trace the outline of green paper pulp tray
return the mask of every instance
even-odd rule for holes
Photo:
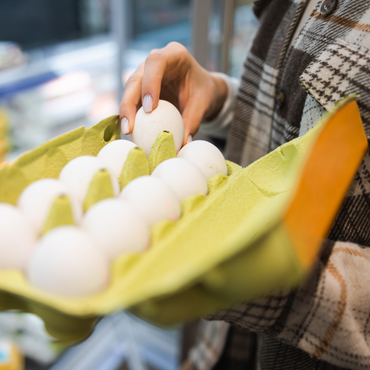
[[[175,222],[164,221],[152,227],[152,246],[145,253],[124,255],[113,262],[111,283],[106,290],[93,296],[71,299],[48,294],[31,286],[20,271],[0,271],[0,310],[18,309],[41,316],[50,334],[62,342],[70,343],[82,340],[88,336],[99,318],[122,309],[130,309],[143,318],[161,325],[172,325],[226,308],[236,303],[267,294],[275,289],[294,287],[304,278],[314,262],[323,239],[327,234],[360,162],[367,148],[367,143],[356,102],[352,96],[342,102],[313,129],[305,135],[282,146],[244,169],[228,161],[229,176],[216,175],[208,181],[209,193],[206,197],[199,195],[192,196],[183,201],[181,219]],[[56,177],[67,162],[80,155],[96,155],[103,146],[119,137],[119,121],[117,116],[113,116],[88,129],[81,128],[61,136],[24,155],[12,164],[0,168],[0,201],[15,204],[20,193],[29,183],[44,177]]]

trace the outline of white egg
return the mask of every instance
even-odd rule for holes
[[[69,297],[80,297],[96,293],[106,288],[109,281],[109,264],[107,260],[96,247],[91,238],[82,230],[74,226],[62,226],[54,229],[45,234],[40,240],[36,246],[28,267],[27,272],[28,279],[34,286],[47,292]]]
[[[182,158],[171,158],[159,164],[153,172],[152,175],[161,179],[171,188],[179,200],[181,202],[190,195],[199,194],[207,195],[208,190],[207,185],[207,181],[201,170],[193,163]]]
[[[139,109],[136,115],[134,128],[131,137],[133,142],[143,149],[148,157],[148,155],[156,139],[159,132],[166,130],[172,133],[174,140],[176,150],[176,154],[179,151],[182,145],[184,134],[184,124],[180,113],[175,106],[168,102],[160,99],[158,105],[151,113],[145,113],[142,107]]]
[[[120,187],[117,178],[111,173],[106,164],[96,157],[87,155],[78,157],[72,160],[65,165],[60,174],[59,178],[67,187],[80,204],[83,204],[91,182],[97,171],[102,170],[108,170],[111,178],[114,195],[118,196]]]
[[[28,221],[18,208],[12,205],[5,203],[0,203],[0,269],[15,269],[24,270],[27,264],[35,243],[36,243],[36,234]]]
[[[145,250],[149,242],[149,228],[143,217],[136,212],[133,206],[121,199],[111,198],[99,202],[92,206],[86,213],[82,222],[82,226],[92,238],[99,249],[110,261],[125,253],[132,252],[141,252]]]
[[[179,218],[181,210],[179,201],[169,186],[159,178],[151,176],[142,176],[133,180],[125,186],[120,195],[122,199],[126,200],[135,207],[135,208],[146,220],[149,226],[151,226],[160,221],[165,220],[171,220],[175,221]]]
[[[217,174],[221,174],[227,176],[228,172],[226,162],[224,157],[220,150],[214,145],[207,141],[199,140],[191,142],[183,147],[178,154],[178,158],[182,158],[190,161],[197,165],[205,176],[207,180],[211,177]]]
[[[130,150],[138,146],[131,141],[125,140],[114,140],[102,148],[98,154],[97,157],[103,161],[111,172],[119,179],[121,172]]]
[[[35,229],[38,234],[42,232],[44,226],[52,206],[55,200],[58,196],[65,195],[69,196],[70,201],[75,223],[79,223],[82,215],[82,207],[73,197],[67,186],[57,179],[47,178],[35,181],[25,188],[19,197],[17,202],[17,206],[25,215]]]

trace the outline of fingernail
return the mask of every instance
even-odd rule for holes
[[[144,112],[148,113],[152,112],[153,106],[153,102],[152,98],[150,94],[146,94],[144,97],[143,102],[143,106]]]
[[[121,121],[121,131],[123,135],[127,135],[129,132],[129,123],[126,117],[123,117]]]
[[[187,144],[188,144],[193,141],[193,139],[192,135],[189,135],[188,137]]]

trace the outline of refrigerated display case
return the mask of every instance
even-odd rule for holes
[[[200,64],[209,70],[222,72],[230,75],[234,77],[239,77],[244,58],[254,32],[258,24],[258,22],[252,10],[252,0],[193,0],[193,13],[192,46],[193,54]]]
[[[12,3],[6,0],[0,0],[0,41],[7,40],[18,43],[28,63],[0,71],[0,106],[10,112],[10,123],[13,134],[13,152],[9,155],[9,160],[53,137],[82,125],[89,127],[105,117],[117,113],[123,83],[144,59],[152,48],[163,47],[173,39],[189,46],[190,40],[190,0],[170,0],[153,3],[149,1],[141,0],[139,4],[132,0],[76,0],[48,2],[44,0],[31,0],[25,5],[17,1]],[[117,44],[117,34],[120,30],[126,39],[120,38],[121,42]]]

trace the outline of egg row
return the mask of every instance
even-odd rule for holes
[[[40,288],[49,292],[66,296],[82,296],[91,294],[105,288],[109,280],[109,263],[124,253],[145,251],[149,244],[149,227],[162,220],[177,220],[180,215],[180,202],[191,194],[207,194],[207,180],[199,169],[190,162],[181,158],[174,158],[166,161],[159,165],[151,176],[143,176],[132,181],[125,187],[118,198],[111,198],[96,203],[83,215],[81,203],[83,198],[81,189],[76,189],[77,183],[86,190],[89,186],[84,176],[76,176],[88,169],[93,157],[80,157],[73,161],[79,160],[83,165],[79,171],[73,170],[76,175],[73,182],[62,181],[64,168],[61,173],[60,180],[52,179],[42,179],[31,184],[21,195],[18,201],[18,208],[7,204],[0,204],[0,225],[5,225],[0,230],[0,269],[17,269],[25,271],[31,283]],[[34,248],[55,198],[63,194],[68,194],[76,225],[81,224],[80,228],[73,226],[59,227],[45,234]],[[112,184],[117,179],[112,176]]]
[[[194,141],[178,151],[181,146],[180,136],[184,134],[182,120],[171,120],[156,122],[155,115],[142,114],[144,122],[149,117],[151,128],[146,130],[146,135],[136,135],[147,155],[155,140],[159,130],[168,129],[175,131],[171,126],[175,121],[181,130],[174,134],[177,157],[165,161],[156,167],[151,176],[142,176],[131,181],[120,192],[120,177],[129,154],[137,145],[126,140],[116,140],[105,146],[97,156],[81,156],[70,161],[62,170],[58,179],[44,179],[36,181],[28,186],[19,197],[17,207],[0,203],[0,269],[18,269],[24,271],[35,286],[52,293],[68,296],[82,296],[94,293],[106,287],[109,281],[109,265],[117,257],[128,252],[142,252],[148,248],[150,241],[150,227],[162,220],[177,220],[180,216],[180,203],[189,196],[195,194],[207,195],[207,180],[214,175],[219,174],[227,175],[227,167],[221,152],[213,145],[204,141]],[[89,191],[95,178],[98,174],[104,174],[108,191],[103,200],[91,205],[86,203]],[[70,224],[80,226],[71,226],[47,227],[55,204],[64,204],[63,212],[69,214],[70,218],[61,219],[61,212],[55,214],[61,225]],[[169,114],[167,118],[179,118]],[[139,120],[134,126],[140,128]],[[98,187],[97,192],[104,190]]]
[[[84,280],[88,281],[90,276],[94,280],[94,276],[100,276],[98,286],[94,284],[94,291],[101,289],[108,278],[109,265],[117,257],[128,252],[142,252],[148,248],[150,239],[148,226],[141,215],[127,202],[119,198],[110,198],[94,204],[84,216],[80,226],[60,226],[49,231],[39,239],[35,231],[25,216],[17,207],[4,203],[0,203],[0,224],[5,227],[0,228],[0,270],[15,269],[25,272],[31,283],[40,288],[58,294],[73,296],[93,293],[89,287],[84,285]],[[65,286],[62,279],[74,281],[74,286],[70,288]],[[47,288],[53,285],[53,289]]]
[[[43,233],[46,221],[53,203],[58,196],[64,195],[68,196],[75,225],[80,222],[83,212],[85,199],[94,176],[100,171],[104,171],[109,175],[111,190],[111,196],[118,196],[120,191],[118,180],[129,153],[136,146],[131,142],[124,140],[116,140],[105,146],[99,153],[97,157],[91,156],[80,156],[70,161],[62,170],[59,177],[59,181],[55,179],[41,179],[29,185],[22,193],[17,201],[17,205],[30,221],[39,236]],[[153,179],[145,177],[139,181],[133,181],[130,186],[126,185],[121,197],[136,198],[131,200],[147,219],[149,226],[167,217],[159,203],[164,199],[171,198],[169,187],[180,203],[191,194],[207,194],[207,180],[212,176],[219,173],[227,175],[227,167],[221,152],[210,143],[201,141],[194,141],[180,150],[177,158],[173,158],[161,163],[151,175],[162,180],[167,186],[160,185]],[[215,153],[219,157],[218,164],[215,160]]]

